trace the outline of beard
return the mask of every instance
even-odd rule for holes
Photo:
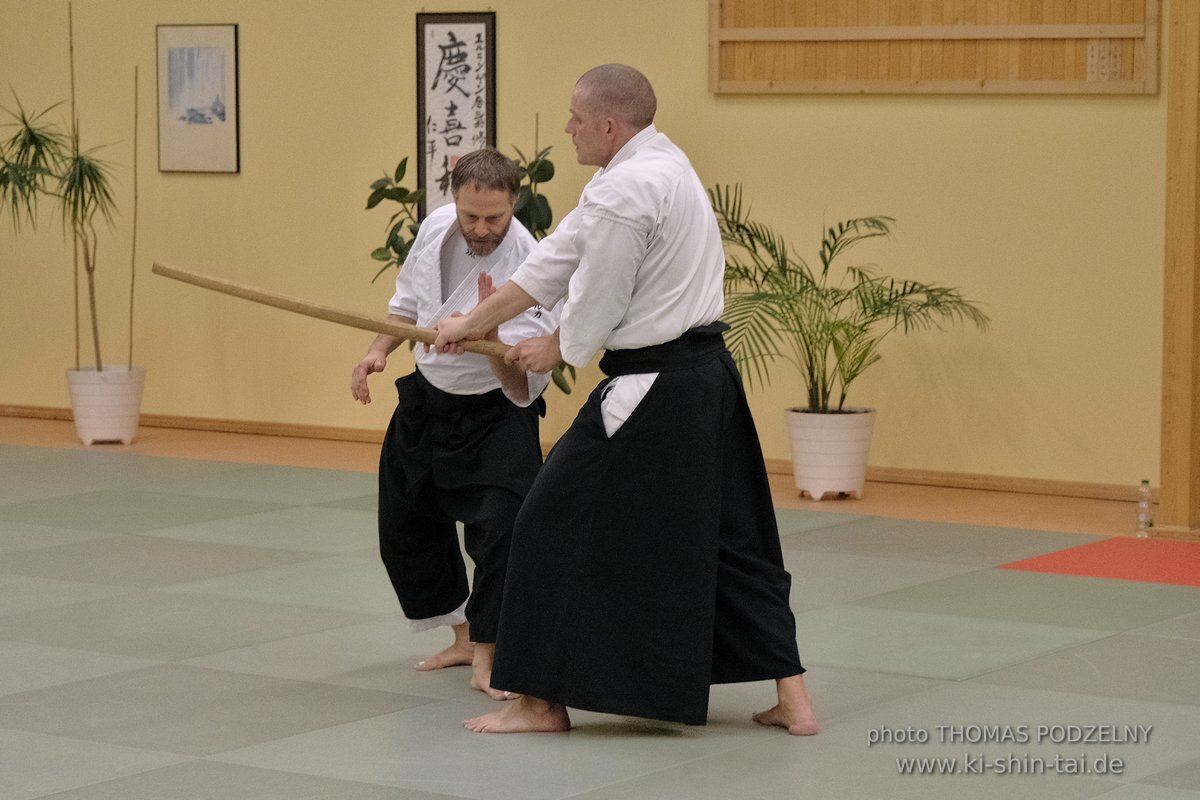
[[[497,234],[480,237],[468,234],[460,229],[464,239],[471,253],[477,257],[484,257],[493,253],[499,246],[507,234],[509,225],[506,225],[504,230]]]
[[[487,256],[494,252],[502,242],[504,237],[502,236],[488,236],[484,237],[464,236],[469,249],[472,254],[477,257],[482,257]]]

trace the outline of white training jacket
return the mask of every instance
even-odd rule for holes
[[[538,247],[513,276],[513,281],[545,307],[553,307],[566,295],[561,314],[560,345],[564,361],[583,368],[600,349],[620,350],[644,347],[673,340],[691,328],[717,321],[723,310],[724,251],[708,196],[685,154],[652,125],[637,133],[584,188],[579,204]]]
[[[444,300],[441,285],[441,251],[446,238],[457,230],[456,206],[449,204],[435,209],[422,222],[413,245],[396,279],[396,290],[388,305],[390,313],[414,319],[419,327],[432,327],[438,320],[449,317],[454,312],[468,313],[478,302],[476,279],[479,272],[488,272],[496,289],[508,281],[517,268],[536,245],[536,239],[514,218],[503,241],[493,253],[478,260],[475,270]],[[442,391],[462,395],[478,395],[501,387],[485,356],[469,352],[460,356],[427,352],[423,345],[417,344],[414,351],[417,367],[428,381]],[[500,326],[500,339],[510,345],[531,337],[548,335],[558,327],[558,313],[549,306],[535,306]],[[525,406],[537,399],[548,385],[550,374],[527,373],[528,398],[521,401],[509,398],[518,405]]]

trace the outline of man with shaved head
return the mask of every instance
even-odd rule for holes
[[[567,127],[581,164],[601,167],[583,191],[578,205],[519,267],[507,284],[465,316],[441,321],[435,349],[447,354],[536,303],[548,307],[565,298],[557,334],[516,343],[505,359],[532,372],[546,372],[561,360],[582,368],[602,349],[603,379],[548,457],[516,519],[496,647],[491,686],[522,696],[501,710],[463,723],[477,732],[564,731],[571,727],[567,707],[692,724],[706,723],[710,684],[774,679],[778,703],[753,719],[800,736],[818,732],[795,642],[795,623],[762,454],[739,375],[722,339],[724,248],[702,184],[683,152],[653,126],[657,99],[647,78],[631,67],[611,63],[585,72],[573,90]]]

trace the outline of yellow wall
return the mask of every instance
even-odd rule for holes
[[[578,165],[563,127],[569,91],[580,72],[600,62],[630,62],[649,75],[660,97],[659,127],[688,151],[705,184],[741,182],[759,220],[776,226],[811,258],[823,225],[851,216],[885,214],[898,218],[901,235],[860,253],[898,276],[957,285],[983,304],[994,321],[990,332],[922,333],[887,341],[884,360],[862,377],[850,402],[880,409],[871,461],[874,466],[1128,485],[1158,474],[1162,299],[1165,97],[713,96],[707,89],[707,3],[696,0],[611,0],[605,4],[538,0],[492,0],[498,28],[498,146],[532,150],[535,114],[559,172],[546,189],[558,220],[573,204],[591,171]],[[120,218],[101,248],[102,333],[107,362],[125,358],[132,208],[133,70],[140,69],[139,184],[135,361],[148,369],[144,413],[378,430],[385,426],[394,398],[385,380],[375,380],[376,403],[364,410],[348,395],[349,374],[372,335],[195,289],[149,273],[156,260],[337,306],[383,315],[390,288],[366,255],[381,237],[389,212],[363,210],[368,184],[415,148],[415,12],[483,9],[441,0],[416,4],[379,0],[261,2],[130,0],[75,0],[78,107],[86,141],[103,144],[118,169]],[[164,174],[156,170],[155,25],[185,23],[239,24],[242,172],[237,175]],[[74,363],[70,258],[55,221],[18,237],[0,228],[0,405],[68,406],[63,370]],[[68,97],[66,1],[0,0],[0,77],[31,107]],[[767,458],[788,458],[781,408],[800,402],[800,383],[779,374],[771,388],[750,396]],[[552,389],[546,439],[561,434],[585,391],[566,398]],[[398,355],[389,371],[394,379],[411,364]]]

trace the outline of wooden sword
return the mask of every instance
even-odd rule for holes
[[[156,262],[151,269],[153,273],[218,292],[296,313],[355,328],[382,333],[431,345],[438,335],[435,330],[373,317],[317,304],[285,295],[248,286]],[[502,342],[483,340],[464,340],[458,343],[467,351],[489,356],[502,357],[511,346]]]

